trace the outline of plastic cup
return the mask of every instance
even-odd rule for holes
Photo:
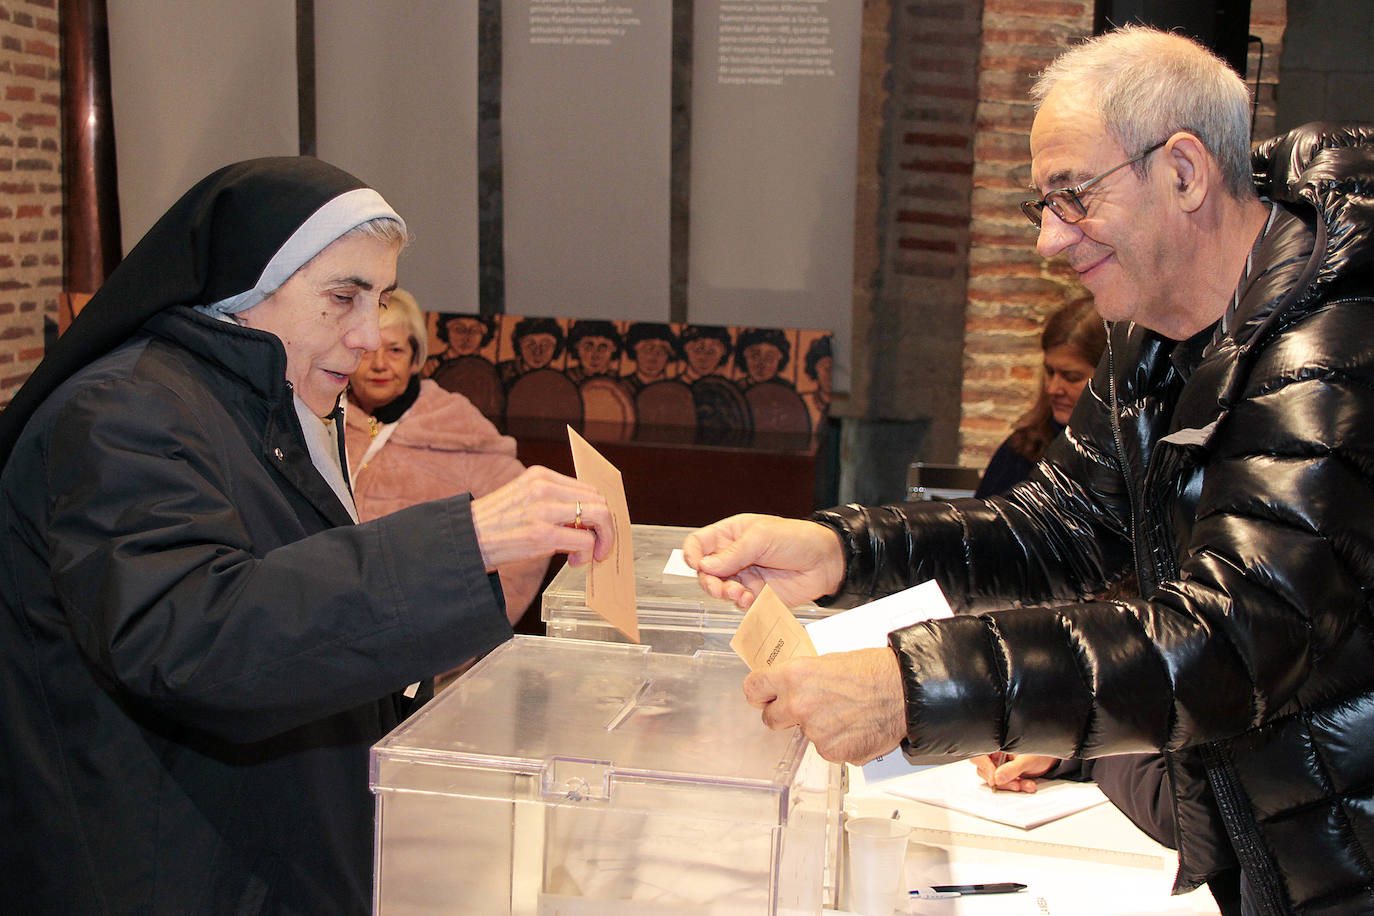
[[[905,855],[911,826],[899,820],[877,817],[861,817],[847,820],[845,827],[848,838],[849,866],[850,910],[863,916],[891,916],[901,898]]]

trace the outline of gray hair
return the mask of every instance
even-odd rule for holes
[[[418,372],[423,365],[427,355],[428,332],[425,317],[413,295],[401,288],[396,288],[389,295],[387,307],[382,313],[379,322],[380,328],[398,326],[405,330],[412,347],[411,372]]]
[[[387,216],[380,216],[359,224],[341,235],[340,238],[363,235],[396,246],[402,251],[410,244],[410,238],[407,226],[402,222]]]
[[[1226,63],[1202,46],[1181,35],[1144,26],[1130,25],[1088,40],[1060,55],[1037,77],[1030,94],[1038,109],[1052,90],[1061,83],[1090,94],[1105,128],[1128,155],[1135,155],[1179,130],[1194,134],[1217,161],[1227,191],[1238,200],[1256,196],[1249,156],[1251,95],[1245,83]],[[1148,168],[1147,159],[1132,166],[1142,178]]]

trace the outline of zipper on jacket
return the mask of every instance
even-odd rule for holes
[[[1249,883],[1252,893],[1260,905],[1262,914],[1279,914],[1291,912],[1275,864],[1263,847],[1251,807],[1237,781],[1223,751],[1216,745],[1201,745],[1199,749],[1213,793],[1238,861]]]
[[[1143,587],[1145,583],[1137,534],[1137,496],[1135,484],[1130,474],[1120,422],[1117,384],[1115,369],[1114,350],[1109,332],[1107,344],[1109,395],[1111,405],[1110,420],[1113,437],[1117,449],[1123,481],[1126,487],[1129,512],[1129,532],[1133,558],[1137,576]]]

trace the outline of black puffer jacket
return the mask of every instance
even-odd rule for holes
[[[817,514],[840,532],[848,553],[847,582],[839,601],[861,600],[935,577],[962,616],[893,633],[904,676],[910,754],[966,756],[998,750],[1090,757],[1163,748],[1175,769],[1181,890],[1198,885],[1229,852],[1212,819],[1218,811],[1263,912],[1344,913],[1374,911],[1374,547],[1374,127],[1307,126],[1255,150],[1259,190],[1281,204],[1234,316],[1190,341],[1175,342],[1129,323],[1113,327],[1107,356],[1069,425],[1030,480],[999,499],[864,509],[853,505]],[[1084,603],[1133,569],[1143,599]],[[976,613],[1011,603],[1041,606],[1007,613]]]

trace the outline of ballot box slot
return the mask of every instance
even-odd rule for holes
[[[613,731],[620,727],[628,718],[634,714],[646,697],[653,685],[653,679],[645,679],[639,685],[635,692],[629,697],[605,726],[605,731]]]

